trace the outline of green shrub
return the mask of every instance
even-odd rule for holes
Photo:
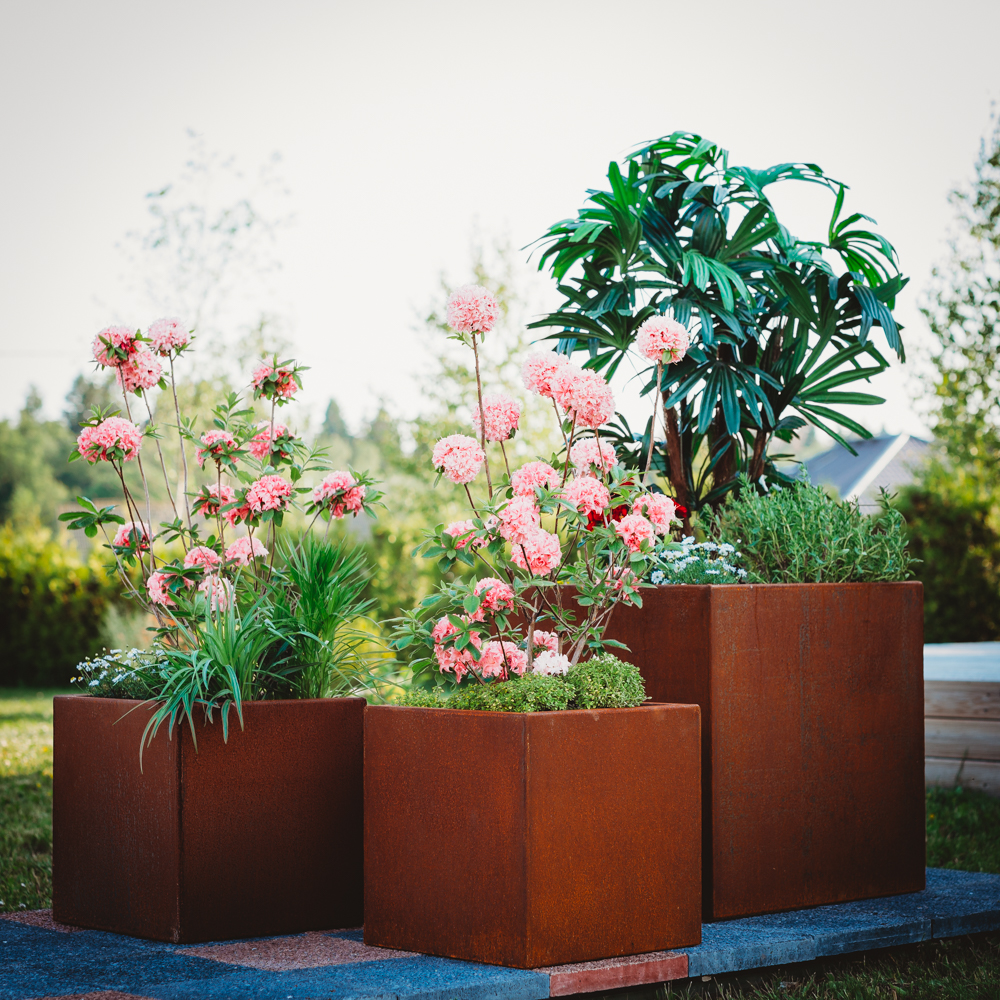
[[[550,676],[531,673],[502,682],[481,684],[472,679],[447,696],[441,688],[430,690],[412,687],[400,703],[413,707],[443,707],[457,709],[504,712],[528,712],[626,707],[635,707],[645,702],[646,694],[638,668],[609,654],[603,654],[571,668],[565,676]]]
[[[119,585],[108,577],[96,555],[84,563],[73,548],[56,542],[48,530],[40,529],[17,531],[9,524],[0,528],[0,632],[3,636],[3,654],[0,658],[0,686],[66,686],[79,660],[100,650],[102,622],[109,605],[119,597]]]
[[[775,488],[762,496],[743,479],[738,497],[732,496],[709,522],[718,542],[732,544],[742,553],[747,571],[747,583],[812,583],[900,581],[911,576],[913,559],[907,549],[906,525],[901,513],[887,506],[874,516],[863,515],[856,501],[836,502],[821,489],[804,482],[787,488]]]

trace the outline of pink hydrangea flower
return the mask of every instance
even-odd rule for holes
[[[510,585],[496,578],[488,577],[478,580],[474,586],[473,591],[481,600],[479,612],[487,612],[493,614],[513,611],[515,599],[514,592]]]
[[[185,347],[190,341],[191,335],[178,318],[161,318],[152,323],[147,331],[147,335],[152,343],[152,349],[162,356],[169,356],[170,352]]]
[[[606,473],[619,463],[614,447],[609,443],[597,438],[585,438],[574,443],[570,451],[570,460],[577,469],[588,473],[593,468],[600,472]]]
[[[223,512],[223,517],[231,527],[235,527],[239,523],[247,521],[251,518],[252,512],[249,504],[245,503],[238,507],[235,507]]]
[[[136,339],[138,334],[135,329],[127,326],[113,325],[102,329],[95,337],[93,343],[93,355],[96,362],[106,367],[116,367],[132,355],[139,348]]]
[[[457,539],[454,547],[459,550],[469,546],[475,549],[481,547],[488,542],[485,538],[475,536],[473,533],[478,530],[472,520],[462,520],[449,523],[444,530],[446,534]]]
[[[557,652],[559,647],[559,637],[557,633],[543,630],[535,629],[533,633],[533,647],[535,650],[542,649]]]
[[[534,657],[533,666],[533,673],[552,676],[567,674],[570,668],[570,662],[568,656],[552,651],[546,650]]]
[[[616,533],[622,538],[630,552],[638,552],[643,542],[652,538],[655,533],[654,525],[645,517],[637,513],[630,513],[614,524]]]
[[[449,297],[446,316],[448,325],[457,332],[468,333],[478,332],[487,333],[493,329],[500,315],[500,308],[495,296],[482,286],[468,285],[458,289]]]
[[[268,554],[268,550],[258,539],[247,536],[240,536],[226,549],[225,556],[226,560],[241,566],[248,566],[252,558],[265,558]]]
[[[137,548],[142,551],[149,551],[149,537],[147,527],[140,522],[129,521],[119,527],[112,541],[112,547],[117,548]]]
[[[471,668],[476,668],[476,660],[468,647],[460,651],[455,649],[453,645],[447,642],[460,631],[447,617],[441,617],[431,632],[434,643],[434,652],[441,672],[454,674],[459,682]],[[477,632],[471,632],[471,644],[479,651],[482,647],[482,640]]]
[[[524,465],[513,473],[511,477],[511,484],[514,494],[520,496],[534,496],[536,487],[548,488],[552,489],[559,485],[560,475],[551,465],[542,461],[532,461]]]
[[[529,569],[533,575],[546,575],[559,565],[562,556],[560,542],[558,536],[540,528],[536,528],[527,534],[522,542],[512,545],[512,561],[522,569]]]
[[[524,385],[530,391],[547,398],[552,398],[552,380],[556,373],[568,364],[568,360],[564,355],[551,352],[543,352],[530,355],[523,363],[521,372]]]
[[[253,371],[251,384],[255,393],[259,392],[267,398],[271,398],[272,394],[276,397],[288,400],[298,391],[299,386],[290,367],[282,366],[277,368],[266,362],[261,362]],[[277,383],[268,383],[274,388],[262,387],[266,378],[276,372],[279,376]]]
[[[497,442],[509,439],[518,426],[522,406],[506,393],[499,392],[483,395],[483,408],[485,412],[485,435],[487,440]],[[479,433],[484,423],[481,419],[478,403],[472,408],[472,427]]]
[[[248,444],[249,451],[254,458],[262,462],[269,458],[271,454],[273,441],[283,437],[290,437],[288,429],[284,424],[275,423],[273,430],[273,438],[271,434],[270,422],[266,421],[258,425],[261,430],[252,438]],[[290,454],[282,449],[280,453],[281,458],[289,458]]]
[[[265,475],[254,482],[247,490],[245,500],[253,514],[258,514],[268,510],[284,511],[288,509],[294,492],[291,484],[280,475]]]
[[[614,570],[609,570],[606,576],[606,578],[615,592],[622,590],[626,586],[633,587],[637,587],[640,581],[639,578],[629,566],[624,566]],[[625,598],[626,603],[634,603],[630,597]]]
[[[669,532],[672,522],[681,523],[676,516],[676,504],[671,498],[659,493],[640,494],[634,504],[634,511],[643,513],[652,523],[657,533],[663,535]]]
[[[500,522],[499,531],[500,536],[511,542],[522,542],[527,534],[540,526],[540,512],[536,505],[533,496],[514,496],[499,513]]]
[[[519,676],[523,675],[527,666],[527,656],[524,650],[520,649],[517,644],[509,641],[499,641],[493,640],[486,645],[479,663],[479,671],[483,677],[506,677],[512,672]]]
[[[207,574],[198,587],[198,591],[206,596],[212,611],[225,611],[229,606],[232,593],[232,585],[220,576],[216,574]]]
[[[217,516],[221,507],[235,501],[235,490],[230,486],[225,484],[221,485],[221,503],[219,499],[220,493],[220,487],[217,483],[203,488],[203,492],[195,499],[192,509],[208,520]],[[226,512],[227,517],[232,512]]]
[[[444,474],[452,482],[458,484],[467,484],[476,478],[485,460],[485,454],[476,440],[466,435],[454,434],[441,439],[435,444],[432,455],[433,466]]]
[[[212,549],[206,546],[197,546],[188,551],[184,559],[184,568],[190,568],[199,566],[210,572],[216,571],[223,561],[218,554]]]
[[[599,515],[603,513],[610,503],[610,492],[604,484],[592,476],[586,475],[577,477],[566,484],[561,491],[562,497],[580,512],[587,515]]]
[[[609,385],[601,375],[591,370],[582,370],[577,365],[568,364],[555,373],[551,381],[553,398],[580,427],[596,429],[609,420],[615,413],[614,397]]]
[[[129,420],[119,417],[109,417],[96,426],[88,426],[83,428],[77,439],[77,449],[81,456],[93,464],[99,460],[110,461],[109,452],[121,452],[125,461],[131,461],[137,456],[142,442],[142,432]]]
[[[649,318],[641,325],[636,336],[636,346],[640,353],[648,359],[655,362],[674,363],[683,359],[689,346],[690,338],[686,327],[675,320],[657,315]]]
[[[213,429],[204,433],[201,438],[202,447],[197,449],[196,457],[199,464],[204,467],[207,458],[219,458],[225,453],[226,449],[234,449],[236,445],[235,439],[231,433],[218,429]]]
[[[366,495],[366,486],[357,484],[354,477],[347,471],[336,471],[326,476],[312,492],[311,499],[313,503],[326,505],[333,518],[343,518],[348,511],[357,514],[363,509],[363,502]]]
[[[147,592],[152,603],[164,606],[176,606],[169,592],[169,584],[175,578],[175,574],[168,573],[162,570],[155,570],[149,577],[147,581]]]
[[[150,389],[157,385],[163,375],[162,365],[151,351],[143,349],[134,352],[127,361],[123,362],[116,367],[116,380],[118,384],[126,393]]]

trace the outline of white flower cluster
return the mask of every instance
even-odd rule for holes
[[[99,696],[116,695],[124,697],[144,697],[149,683],[161,662],[159,656],[154,652],[132,648],[128,650],[113,649],[98,657],[89,657],[77,665],[78,675],[71,678],[71,683],[85,687],[85,693]]]
[[[651,573],[649,580],[655,585],[674,583],[707,583],[740,582],[746,578],[748,571],[734,564],[742,557],[732,544],[708,541],[697,543],[692,535],[682,539],[682,549],[667,550],[660,558],[660,566]]]

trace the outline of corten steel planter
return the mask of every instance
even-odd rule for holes
[[[523,969],[698,945],[701,935],[700,870],[700,711],[695,705],[656,705],[630,709],[521,713],[500,713],[369,705],[365,718],[365,943]]]
[[[716,920],[922,890],[925,884],[922,638],[922,584],[904,582],[879,584],[810,584],[714,586],[670,585],[642,591],[643,608],[617,606],[606,635],[630,646],[618,654],[639,666],[653,700],[693,702],[702,707],[703,842],[705,920]]]
[[[143,772],[139,766],[139,744],[150,710],[134,701],[68,695],[54,701],[53,916],[59,922],[172,942],[197,942],[356,926],[363,922],[363,699],[244,702],[244,730],[232,710],[228,743],[223,743],[221,721],[197,726],[197,754],[186,723],[168,739],[165,725],[143,754]]]

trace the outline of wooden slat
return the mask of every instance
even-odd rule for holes
[[[924,685],[925,703],[925,716],[936,717],[995,719],[1000,720],[1000,683],[992,682],[926,681]]]
[[[969,760],[963,762],[951,759],[928,757],[925,760],[925,782],[928,787],[953,787],[958,784],[965,788],[980,790],[994,796],[1000,797],[1000,762]]]
[[[925,718],[925,757],[960,758],[965,757],[977,760],[1000,761],[1000,721],[995,720]]]

